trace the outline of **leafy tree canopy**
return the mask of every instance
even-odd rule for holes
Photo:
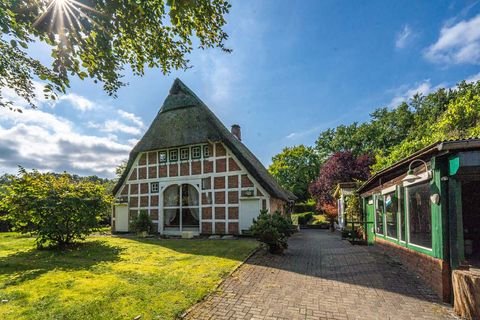
[[[367,155],[355,156],[353,152],[349,151],[342,151],[334,154],[322,165],[318,177],[310,186],[310,192],[317,202],[317,206],[318,210],[323,210],[323,206],[327,205],[334,205],[335,201],[333,197],[334,190],[337,184],[341,182],[352,182],[358,180],[366,180],[370,175],[370,168],[374,161],[371,155]]]
[[[314,148],[301,145],[288,148],[284,148],[282,152],[276,155],[272,159],[272,163],[269,167],[269,171],[277,180],[282,187],[290,191],[296,195],[300,201],[305,201],[309,198],[308,187],[310,183],[314,180],[317,175],[319,170],[320,160],[318,155]]]
[[[39,79],[46,83],[44,91],[46,98],[55,99],[57,93],[63,93],[69,85],[69,76],[76,76],[82,79],[89,77],[103,83],[104,91],[113,96],[124,83],[121,78],[126,64],[135,75],[143,75],[145,67],[161,69],[164,74],[174,69],[184,69],[189,67],[189,62],[186,57],[196,46],[203,49],[216,47],[227,52],[231,51],[224,46],[228,36],[223,30],[230,5],[226,0],[159,0],[137,1],[113,0],[64,0],[30,1],[0,0],[0,27],[3,33],[0,39],[0,87],[12,89],[33,107],[35,101],[34,80]],[[28,48],[37,39],[48,45],[51,51],[52,65],[48,67],[29,55]],[[12,107],[12,102],[4,100],[0,95],[0,106]]]

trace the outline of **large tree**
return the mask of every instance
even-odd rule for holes
[[[189,62],[186,56],[196,47],[203,48],[217,47],[228,52],[225,42],[228,37],[223,28],[226,23],[225,17],[231,5],[225,0],[155,0],[141,1],[119,0],[0,0],[0,26],[2,33],[0,40],[0,87],[12,89],[32,106],[35,106],[35,93],[34,80],[39,79],[45,83],[44,92],[47,98],[55,98],[57,93],[65,92],[69,85],[69,75],[76,76],[82,79],[88,77],[103,83],[104,90],[111,95],[115,95],[120,86],[125,84],[122,79],[124,69],[127,64],[135,75],[143,75],[145,67],[160,68],[163,73],[167,73],[174,69],[184,69],[189,67]],[[29,54],[29,46],[35,41],[46,43],[51,51],[52,66],[46,66]],[[0,94],[0,106],[12,106],[11,102],[4,99]]]
[[[298,197],[299,201],[305,201],[309,198],[308,187],[310,183],[314,180],[318,173],[319,169],[319,157],[316,152],[312,147],[307,147],[303,145],[298,146],[283,148],[282,152],[276,155],[272,159],[272,163],[269,167],[269,171],[277,180],[281,186],[295,194]]]
[[[310,192],[316,201],[317,203],[317,209],[321,210],[328,205],[334,205],[335,201],[333,197],[334,190],[337,184],[341,182],[365,181],[370,175],[370,168],[374,161],[371,155],[364,155],[356,156],[350,151],[341,151],[333,154],[321,167],[318,177],[310,186]]]

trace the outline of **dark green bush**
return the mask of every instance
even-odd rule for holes
[[[313,216],[313,212],[305,212],[303,213],[298,215],[298,224],[301,225],[306,225],[312,220]]]
[[[149,215],[146,210],[141,210],[138,216],[132,221],[131,225],[131,229],[136,232],[139,233],[146,232],[151,234],[154,228],[152,221]]]
[[[315,211],[315,202],[311,203],[312,202],[308,202],[306,203],[298,203],[294,205],[294,213],[313,212]]]
[[[290,220],[278,212],[274,212],[273,214],[269,214],[267,210],[261,210],[258,218],[254,220],[250,230],[253,236],[263,243],[267,244],[271,253],[280,253],[288,247],[287,243],[288,237],[293,233],[293,227]]]

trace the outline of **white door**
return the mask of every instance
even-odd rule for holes
[[[128,227],[129,223],[128,218],[128,206],[124,205],[122,206],[116,206],[115,209],[115,231],[118,232],[129,232]]]
[[[240,212],[239,216],[240,222],[240,231],[247,230],[249,229],[252,224],[254,218],[257,218],[260,213],[260,200],[258,199],[244,199],[240,200]]]

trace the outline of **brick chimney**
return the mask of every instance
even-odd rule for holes
[[[241,141],[241,129],[239,125],[237,124],[235,124],[231,126],[231,132],[237,139]]]

